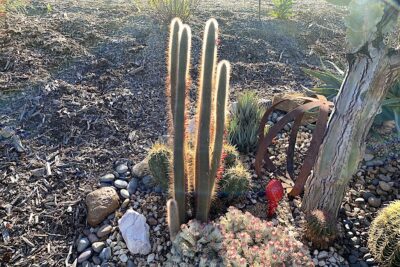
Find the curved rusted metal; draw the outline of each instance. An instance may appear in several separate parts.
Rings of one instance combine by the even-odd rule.
[[[268,133],[264,136],[264,130],[269,116],[278,105],[288,100],[281,100],[270,107],[265,113],[261,121],[259,129],[259,142],[255,164],[255,169],[258,176],[262,176],[262,168],[264,164],[269,171],[277,171],[277,169],[269,157],[269,154],[267,148],[273,141],[276,136],[284,127],[288,123],[293,120],[294,121],[290,135],[289,144],[287,152],[287,165],[286,176],[288,176],[294,180],[294,152],[297,135],[303,118],[306,112],[315,108],[319,108],[319,113],[316,125],[311,141],[310,146],[305,158],[298,177],[296,180],[293,188],[289,195],[294,196],[300,195],[304,188],[305,183],[312,169],[317,157],[319,148],[322,142],[326,127],[330,108],[334,103],[327,101],[325,97],[317,95],[317,98],[305,97],[298,97],[298,99],[302,99],[306,102],[288,113],[274,125],[270,128]]]

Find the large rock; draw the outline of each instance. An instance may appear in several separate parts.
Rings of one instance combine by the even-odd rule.
[[[116,210],[119,206],[119,198],[118,194],[114,188],[110,187],[103,187],[92,192],[88,194],[86,198],[86,202],[88,213],[87,220],[90,225],[94,227],[101,223],[105,218]]]
[[[146,222],[146,218],[141,214],[131,209],[126,212],[118,222],[120,231],[125,242],[129,250],[133,254],[139,254],[146,255],[150,253],[151,249],[151,245],[149,239],[150,234],[149,233],[149,227]]]
[[[131,171],[133,176],[140,178],[141,178],[151,173],[149,171],[148,159],[146,157],[144,160],[140,162],[133,166]]]

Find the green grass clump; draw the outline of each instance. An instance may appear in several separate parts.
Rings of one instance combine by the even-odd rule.
[[[286,19],[290,18],[293,14],[293,0],[272,0],[273,5],[273,10],[271,11],[271,15],[276,18],[281,19]]]
[[[258,130],[261,119],[264,111],[260,106],[256,94],[252,92],[246,92],[238,97],[238,102],[236,108],[232,112],[232,116],[230,122],[228,126],[229,140],[231,144],[235,145],[240,152],[246,153],[254,151],[256,147],[258,139]]]
[[[184,21],[185,21],[191,16],[193,12],[197,7],[199,3],[199,0],[149,0],[149,5],[157,19],[165,23],[169,23],[173,18],[178,17]]]
[[[394,201],[386,207],[380,211],[377,217],[373,221],[370,227],[368,243],[368,247],[375,260],[381,265],[379,266],[391,267],[400,266],[400,201]]]

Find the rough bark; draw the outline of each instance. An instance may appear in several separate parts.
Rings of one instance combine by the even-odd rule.
[[[349,69],[341,88],[325,134],[324,141],[319,150],[319,156],[314,168],[314,173],[309,178],[306,184],[303,202],[303,209],[308,213],[315,209],[322,209],[336,217],[340,207],[348,184],[352,176],[357,170],[364,155],[366,137],[379,108],[395,78],[399,76],[400,60],[398,53],[389,53],[382,42],[380,44],[372,43],[365,47],[364,51],[348,55]]]

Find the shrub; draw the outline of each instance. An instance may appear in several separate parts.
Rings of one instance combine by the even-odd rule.
[[[271,11],[271,15],[276,18],[282,19],[286,19],[290,18],[293,14],[293,0],[272,0],[273,6],[273,10]]]
[[[312,242],[314,246],[321,249],[325,249],[329,247],[329,246],[334,240],[336,236],[336,227],[335,222],[332,216],[323,211],[319,210],[315,210],[308,215],[306,217],[305,233],[305,237]]]
[[[228,169],[236,165],[239,159],[239,154],[235,147],[229,144],[224,144],[223,147],[224,169]]]
[[[274,227],[271,222],[267,222],[253,216],[249,212],[244,213],[231,206],[225,216],[220,218],[220,225],[223,238],[223,254],[219,253],[223,256],[223,261],[225,266],[241,266],[245,267],[250,266],[313,266],[307,247],[300,242],[293,238],[287,230],[281,226]]]
[[[165,23],[169,23],[173,18],[178,17],[184,21],[188,19],[191,15],[198,5],[200,0],[149,0],[149,5],[153,12],[156,17],[161,21]]]
[[[235,145],[240,152],[247,153],[254,150],[257,144],[259,126],[263,111],[258,102],[258,99],[255,93],[250,92],[246,92],[238,97],[238,102],[236,106],[232,112],[232,116],[228,127],[229,139],[231,144]]]
[[[228,169],[227,169],[223,176],[218,183],[218,191],[224,195],[226,195],[229,200],[233,200],[235,198],[242,196],[247,193],[250,188],[250,180],[251,176],[249,172],[245,169],[241,163],[240,163]]]
[[[385,208],[380,211],[378,215],[373,221],[370,227],[369,234],[368,245],[369,249],[375,260],[379,262],[382,266],[386,266],[391,267],[400,266],[400,201],[394,201]]]
[[[186,266],[193,263],[196,266],[221,266],[222,262],[219,253],[222,248],[222,236],[220,231],[214,223],[202,224],[195,220],[191,220],[187,224],[183,224],[180,231],[172,242],[173,246],[171,252],[172,256],[168,260],[165,266]]]
[[[149,152],[148,159],[149,169],[152,175],[156,180],[159,185],[166,191],[169,186],[169,181],[170,163],[172,155],[172,151],[165,144],[159,143],[155,143]]]

